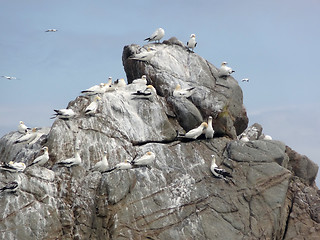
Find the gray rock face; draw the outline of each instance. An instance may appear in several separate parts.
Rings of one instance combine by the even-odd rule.
[[[131,94],[146,87],[131,84],[123,88],[99,95],[102,99],[97,112],[94,116],[85,116],[84,111],[93,98],[80,96],[68,104],[78,115],[69,121],[56,120],[49,131],[33,144],[12,144],[21,135],[14,131],[0,139],[0,161],[22,161],[29,165],[43,146],[48,146],[50,158],[46,168],[34,165],[19,173],[0,172],[0,187],[13,180],[20,180],[20,186],[16,193],[0,193],[0,239],[195,239],[292,239],[302,235],[307,239],[316,239],[320,232],[319,214],[320,198],[317,188],[313,186],[317,168],[310,160],[290,151],[286,145],[278,141],[258,140],[263,128],[256,125],[259,134],[253,134],[250,142],[237,141],[236,136],[246,128],[246,115],[242,107],[242,92],[234,79],[217,79],[216,68],[194,53],[189,53],[177,39],[171,39],[165,44],[156,44],[157,53],[149,64],[126,59],[136,46],[126,47],[124,51],[125,68],[130,81],[137,75],[147,74],[161,96],[155,96],[152,100],[142,99],[133,99]],[[149,151],[156,153],[156,159],[150,167],[143,166],[125,170],[118,170],[102,173],[89,170],[103,157],[103,151],[107,151],[108,163],[112,167],[125,160],[132,160]],[[209,114],[215,118],[214,127],[219,134],[209,141],[203,138],[185,142],[176,138],[176,130],[187,130],[207,118]],[[191,99],[174,99],[171,92],[176,83],[192,84],[197,80],[197,90]],[[213,177],[210,169],[212,153],[216,156],[218,166],[231,173],[233,177],[226,180]],[[83,164],[69,168],[56,166],[57,161],[72,157],[78,146]],[[206,95],[205,100],[200,101],[202,90]]]

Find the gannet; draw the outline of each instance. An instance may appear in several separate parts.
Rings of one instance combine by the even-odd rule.
[[[131,94],[135,96],[134,98],[146,99],[151,100],[152,97],[156,95],[157,95],[156,90],[152,85],[148,85],[145,90],[141,91],[139,90],[136,92]]]
[[[197,44],[195,37],[195,34],[191,34],[189,41],[187,42],[187,46],[190,50],[191,47],[192,51],[192,53]]]
[[[210,155],[212,156],[212,161],[210,169],[214,176],[216,177],[225,179],[225,177],[230,177],[232,178],[231,174],[226,171],[226,170],[219,168],[218,167],[216,163],[216,160],[214,155]]]
[[[5,192],[9,192],[11,193],[16,192],[17,188],[18,190],[19,182],[17,181],[13,181],[8,183],[4,186],[5,187],[0,188],[0,193]]]
[[[84,90],[80,92],[86,95],[93,95],[101,93],[104,93],[105,92],[105,88],[104,87],[108,84],[104,83],[100,83],[99,85],[95,85],[85,90]]]
[[[173,96],[176,97],[184,97],[188,98],[189,97],[193,94],[195,87],[188,88],[184,89],[181,89],[181,85],[179,84],[177,84],[175,90],[173,92]]]
[[[160,42],[160,38],[161,40],[165,34],[165,32],[162,28],[158,28],[149,38],[144,39],[144,41],[148,41],[148,42],[153,41],[157,42],[156,41]]]
[[[108,170],[109,169],[109,165],[107,159],[107,151],[104,151],[104,154],[102,160],[96,163],[92,169],[94,171],[104,172]]]
[[[74,111],[71,109],[62,109],[56,110],[57,109],[53,110],[56,112],[53,117],[50,118],[52,119],[56,117],[60,118],[58,119],[69,120],[71,118],[72,118],[76,115]]]
[[[1,170],[12,172],[22,172],[24,171],[26,167],[25,163],[21,162],[16,162],[10,161],[9,163],[4,165],[0,167]]]
[[[207,129],[206,127],[204,131],[206,139],[210,139],[213,138],[214,132],[214,130],[212,124],[212,116],[210,116],[209,115],[208,120],[207,124],[208,126]]]
[[[141,157],[137,159],[134,159],[131,163],[131,164],[139,166],[140,165],[148,165],[152,164],[155,159],[155,153],[149,151]]]
[[[132,81],[132,84],[138,84],[147,85],[147,82],[146,75],[142,75],[140,79],[136,79]]]
[[[48,162],[49,158],[48,147],[44,146],[46,147],[41,148],[43,149],[40,149],[44,151],[43,154],[34,159],[32,163],[29,165],[31,166],[35,164],[40,165],[38,166],[43,166],[44,164]]]
[[[233,69],[227,66],[227,62],[222,62],[221,66],[219,70],[219,75],[220,77],[224,77],[228,76],[234,72],[236,71],[231,70]]]
[[[18,79],[16,77],[8,76],[0,76],[9,80],[13,80]]]
[[[77,148],[75,150],[74,157],[72,158],[67,159],[63,160],[61,160],[61,161],[56,164],[58,164],[62,165],[66,167],[71,167],[76,165],[80,165],[81,163],[80,150],[81,149]]]
[[[122,77],[121,79],[117,79],[114,83],[114,86],[117,88],[122,88],[126,86],[127,85],[124,79]]]
[[[29,128],[25,125],[23,121],[20,121],[18,127],[18,131],[23,134],[26,134],[26,130],[29,129],[31,128]]]
[[[91,115],[95,113],[98,108],[98,102],[102,99],[98,96],[97,95],[94,99],[94,101],[89,104],[85,110],[85,114],[87,115]]]
[[[22,136],[14,142],[14,144],[19,143],[29,143],[33,141],[37,136],[38,138],[38,135],[36,131],[36,128],[33,128],[31,131],[28,129],[25,130],[26,134]]]
[[[195,139],[197,138],[203,133],[208,126],[209,125],[205,122],[202,122],[200,126],[189,131],[184,135],[187,138]]]
[[[59,30],[55,29],[49,29],[44,32],[57,32]]]
[[[247,78],[245,78],[240,81],[244,82],[249,82],[249,79]]]
[[[272,140],[272,137],[269,135],[265,135],[263,139],[264,140]]]
[[[248,137],[244,132],[241,136],[240,134],[239,140],[243,142],[249,142],[250,141]]]
[[[156,52],[156,50],[154,48],[148,47],[147,50],[145,50],[135,54],[134,55],[129,57],[129,59],[136,60],[144,61],[148,61],[153,57]]]
[[[129,169],[131,169],[133,167],[131,163],[132,162],[129,162],[126,158],[125,161],[117,164],[116,165],[114,169],[124,170]]]

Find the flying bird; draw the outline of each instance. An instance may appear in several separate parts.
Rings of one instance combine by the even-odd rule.
[[[141,157],[137,159],[135,159],[130,163],[137,166],[145,165],[149,165],[152,164],[155,159],[155,153],[149,151]]]
[[[109,166],[107,158],[107,151],[104,151],[103,157],[101,161],[97,162],[92,169],[94,171],[104,172],[108,170],[109,168]]]
[[[206,127],[204,131],[206,139],[210,139],[213,138],[214,132],[214,130],[212,124],[212,116],[210,116],[209,115],[208,120],[207,124],[208,126],[207,129]]]
[[[133,80],[132,83],[132,84],[136,84],[147,85],[147,82],[146,75],[142,75],[141,78]]]
[[[58,118],[64,120],[69,120],[69,119],[74,117],[76,115],[74,111],[71,109],[58,109],[60,110],[55,109],[54,111],[56,112],[53,117],[50,118],[53,119],[57,117]]]
[[[245,78],[240,81],[244,82],[249,82],[249,79],[247,78]]]
[[[7,183],[4,187],[0,188],[0,193],[4,192],[8,192],[13,193],[17,191],[15,190],[17,190],[19,186],[19,182],[17,181],[14,181]]]
[[[18,131],[23,134],[26,134],[26,131],[31,128],[29,128],[25,125],[23,121],[20,121],[18,127]]]
[[[145,39],[143,40],[145,41],[149,41],[147,42],[154,41],[156,42],[157,40],[159,44],[160,43],[160,39],[162,39],[165,34],[165,33],[164,29],[160,28],[158,28],[151,36]]]
[[[195,87],[188,88],[184,89],[182,89],[180,84],[177,84],[175,90],[173,92],[173,96],[176,97],[184,97],[188,98],[189,97],[193,94]]]
[[[98,106],[98,102],[102,100],[101,99],[99,96],[96,96],[93,102],[90,103],[85,110],[85,114],[87,115],[91,115],[95,114],[96,110],[97,112]]]
[[[16,80],[17,78],[16,77],[8,76],[2,76],[0,77],[5,78],[9,80]]]
[[[192,50],[193,53],[195,46],[196,48],[197,43],[195,37],[196,37],[195,34],[191,34],[189,41],[187,42],[187,46],[190,51],[190,47]]]
[[[75,150],[74,156],[73,158],[69,158],[64,160],[62,160],[56,164],[58,164],[66,167],[70,167],[74,166],[82,164],[81,163],[80,150],[81,149],[77,148]]]
[[[49,158],[48,147],[44,146],[46,147],[41,148],[43,149],[40,149],[44,151],[43,154],[34,159],[32,163],[29,165],[31,166],[36,164],[40,166],[42,166],[46,163],[48,162]]]
[[[232,70],[233,69],[227,66],[227,62],[222,62],[221,66],[219,70],[219,76],[221,77],[225,77],[229,76],[234,72],[236,71]]]
[[[48,29],[44,32],[57,32],[59,30],[55,29]]]
[[[30,143],[38,137],[38,135],[36,131],[36,128],[34,128],[30,131],[31,130],[27,129],[25,131],[26,134],[17,139],[14,143],[14,144],[19,143]]]
[[[225,170],[220,168],[219,169],[216,163],[216,159],[214,155],[210,155],[212,156],[212,160],[210,169],[214,176],[218,178],[221,178],[226,179],[226,177],[228,177],[232,178],[231,174]]]
[[[154,48],[148,47],[147,50],[144,50],[138,53],[133,54],[135,55],[129,57],[129,59],[135,60],[146,61],[150,61],[150,60],[154,55],[156,52],[156,50]]]
[[[1,166],[0,169],[1,170],[12,172],[22,172],[24,171],[26,167],[25,163],[21,162],[16,162],[10,161],[9,163]]]

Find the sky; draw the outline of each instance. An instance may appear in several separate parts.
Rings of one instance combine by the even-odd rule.
[[[233,75],[243,90],[245,107],[251,124],[257,122],[262,125],[265,133],[283,142],[301,154],[307,156],[320,166],[320,142],[317,127],[320,123],[320,96],[318,92],[320,85],[318,74],[320,50],[320,0],[272,0],[266,1],[244,0],[207,1],[203,0],[192,1],[188,0],[137,1],[75,0],[27,0],[0,0],[0,75],[15,76],[16,80],[0,79],[0,137],[11,131],[15,131],[20,120],[24,121],[28,127],[40,127],[51,126],[53,122],[50,118],[54,109],[64,108],[79,95],[80,91],[106,80],[111,75],[113,79],[126,78],[121,59],[123,47],[133,43],[141,45],[146,44],[143,40],[161,26],[165,31],[164,40],[174,36],[186,44],[192,33],[196,34],[197,46],[194,51],[217,67],[225,60],[236,71]],[[44,32],[49,28],[59,29],[56,33]],[[242,78],[250,78],[249,84],[241,82]],[[320,186],[319,176],[316,184]]]

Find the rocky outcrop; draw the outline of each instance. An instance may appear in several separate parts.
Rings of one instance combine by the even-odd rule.
[[[247,127],[247,118],[242,103],[242,92],[236,81],[231,76],[226,79],[218,78],[217,69],[197,54],[188,52],[177,40],[172,39],[164,44],[149,45],[158,50],[149,63],[127,59],[139,46],[133,45],[124,47],[123,60],[129,82],[145,73],[160,94],[152,99],[133,99],[131,93],[142,90],[141,85],[130,84],[124,88],[102,94],[98,111],[93,117],[83,114],[92,97],[78,97],[68,105],[78,116],[67,121],[57,120],[35,144],[12,144],[21,135],[16,132],[9,133],[0,140],[0,162],[21,161],[29,165],[43,146],[48,146],[50,159],[46,167],[30,166],[22,173],[0,172],[1,185],[17,179],[22,183],[16,193],[0,193],[0,239],[293,239],[302,236],[306,239],[316,239],[320,232],[319,212],[320,198],[314,183],[318,168],[312,161],[296,153],[281,142],[273,140],[259,140],[263,130],[257,123],[245,131],[250,138],[249,143],[236,139]],[[102,158],[105,150],[111,167],[126,159],[131,160],[150,150],[156,154],[155,162],[149,167],[142,166],[127,170],[116,170],[103,173],[91,171],[92,166]],[[215,129],[218,134],[212,139],[201,138],[189,141],[176,137],[176,130],[187,131],[207,119],[209,115],[213,116]],[[171,95],[176,83],[197,87],[195,93],[188,99],[177,99]],[[212,153],[216,156],[217,164],[231,173],[233,177],[226,180],[213,177],[210,168]],[[56,162],[73,156],[76,147],[80,148],[81,165],[69,168],[59,167]]]

